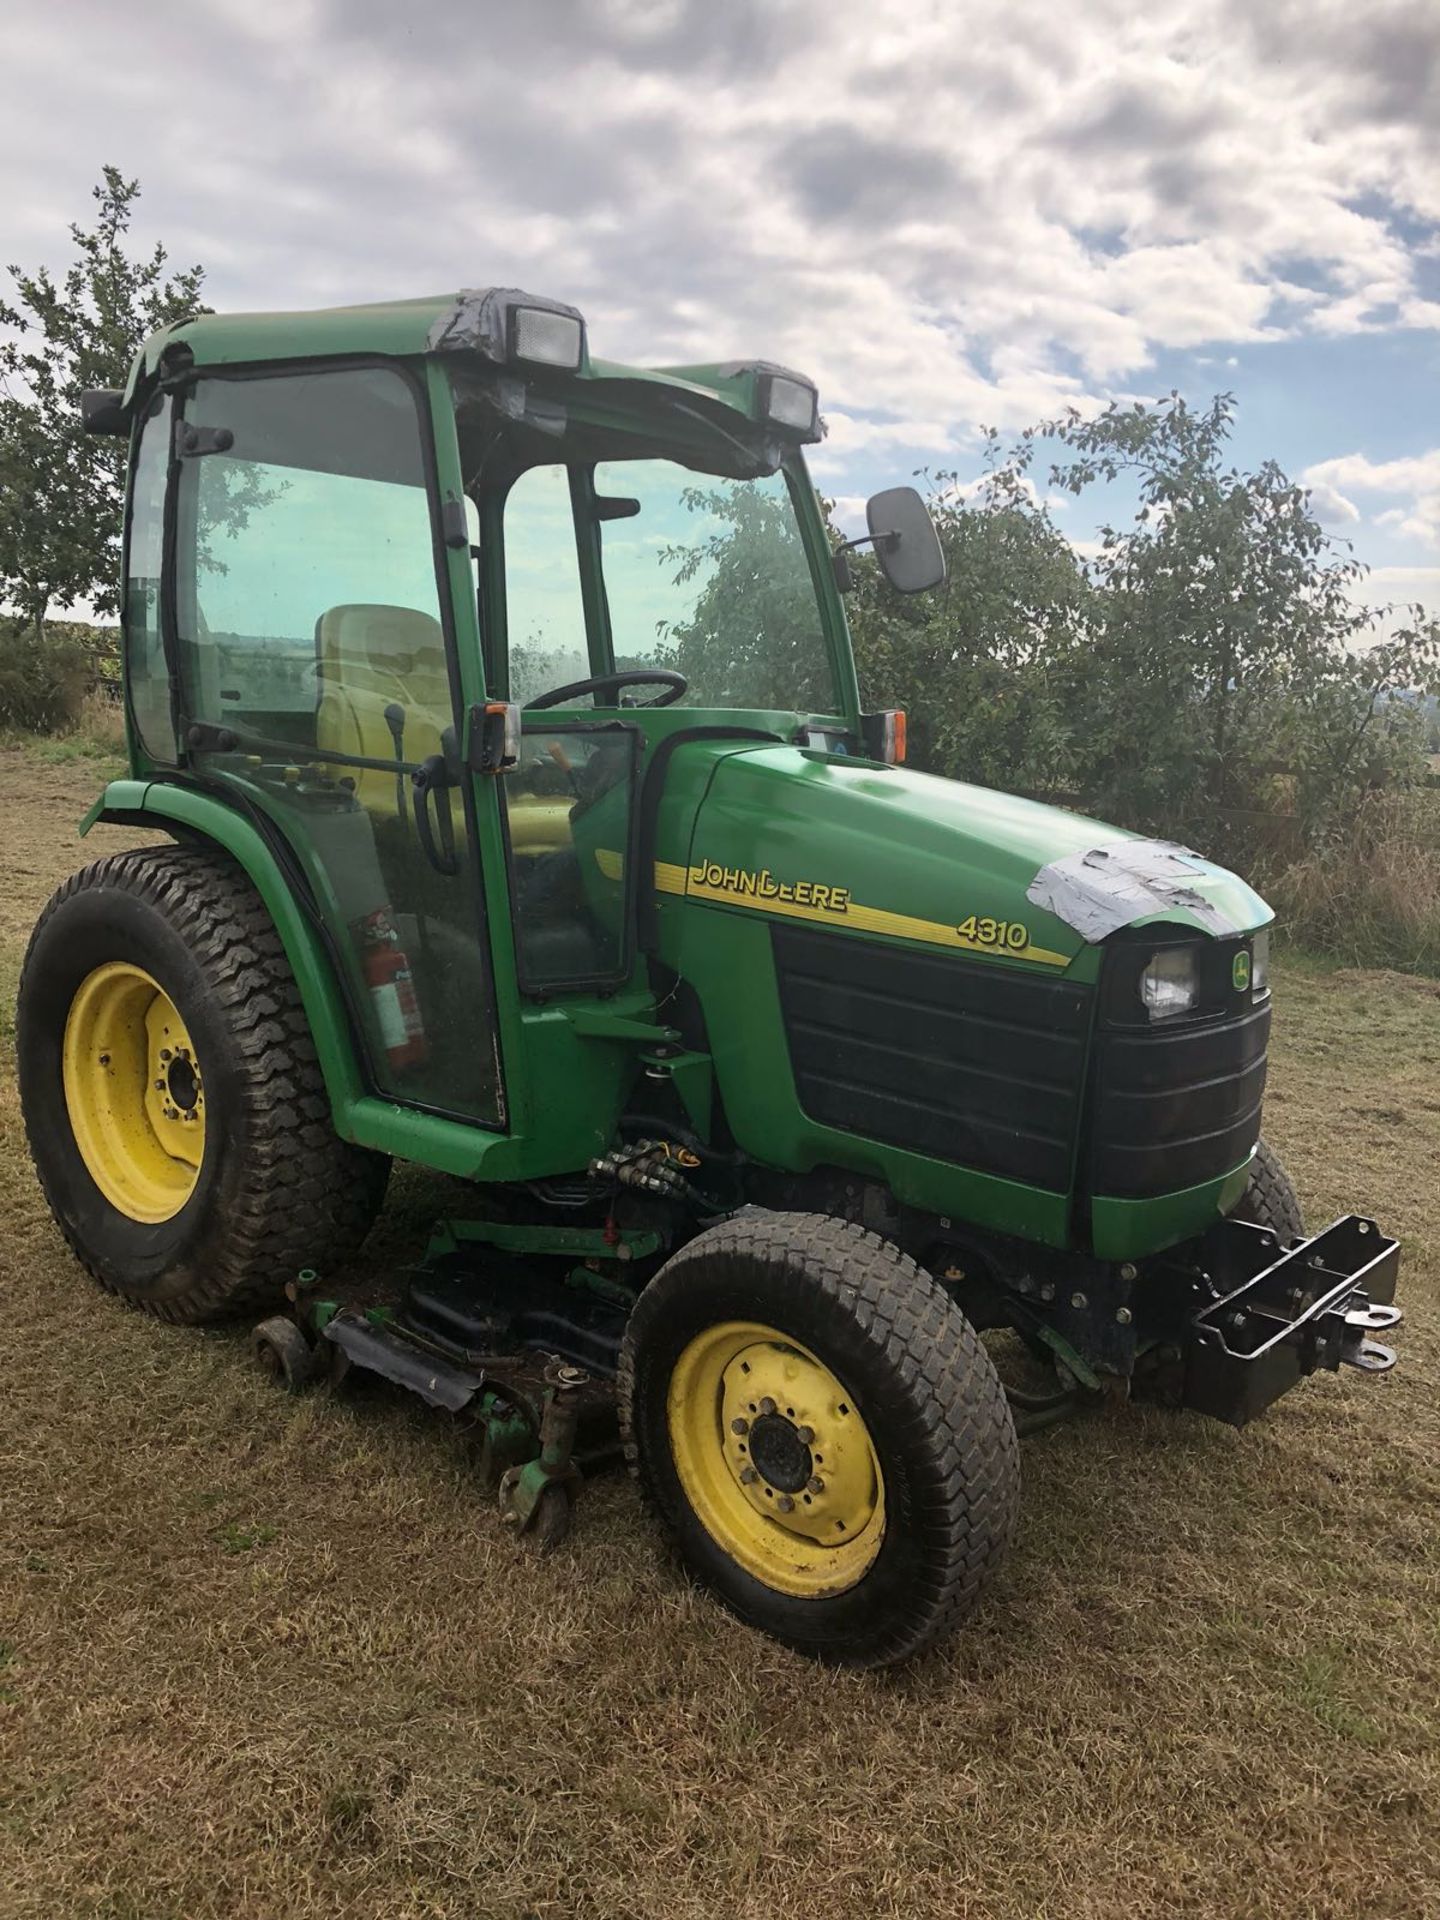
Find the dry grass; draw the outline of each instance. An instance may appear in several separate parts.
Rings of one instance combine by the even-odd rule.
[[[1440,791],[1430,788],[1371,795],[1338,843],[1316,850],[1278,873],[1267,891],[1290,938],[1354,965],[1388,964],[1410,971],[1440,975]]]
[[[1440,1155],[1440,987],[1394,976],[1326,973],[1289,965],[1282,974],[1270,1129],[1319,1217],[1361,1203],[1408,1238],[1403,1366],[1384,1380],[1322,1376],[1244,1434],[1157,1412],[1095,1419],[1026,1443],[1026,1513],[1016,1551],[980,1619],[945,1652],[888,1678],[824,1674],[754,1636],[691,1593],[659,1554],[627,1482],[610,1478],[586,1492],[576,1542],[549,1564],[531,1561],[479,1498],[446,1424],[382,1393],[287,1402],[248,1368],[242,1331],[163,1330],[93,1291],[46,1222],[27,1167],[13,1088],[0,1091],[7,1371],[0,1427],[0,1911],[7,1920],[494,1916],[983,1916],[983,1920],[1432,1916],[1440,1911],[1440,1527],[1440,1244],[1432,1183]],[[87,771],[0,753],[8,877],[0,920],[7,996],[29,921],[80,853],[69,827],[91,794]],[[385,1236],[392,1252],[418,1229],[427,1183],[411,1178]]]

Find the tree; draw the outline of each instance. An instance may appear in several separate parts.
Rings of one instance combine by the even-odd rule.
[[[204,270],[197,266],[167,274],[167,251],[158,243],[148,256],[130,255],[125,245],[140,185],[108,165],[93,194],[98,210],[92,227],[70,226],[75,257],[58,282],[46,266],[29,273],[11,265],[15,304],[0,301],[0,323],[11,335],[0,342],[0,594],[37,633],[51,608],[87,602],[104,618],[120,611],[119,552],[125,449],[120,440],[83,435],[78,413],[85,388],[122,386],[135,352],[150,332],[208,310],[199,303]]]
[[[791,707],[803,711],[827,711],[834,702],[809,567],[787,495],[776,488],[741,486],[684,489],[680,498],[687,509],[715,523],[714,530],[695,541],[662,549],[661,562],[675,567],[674,586],[701,582],[691,613],[661,631],[656,660],[686,674],[693,705]]]
[[[1077,495],[1098,481],[1133,484],[1140,502],[1129,529],[1105,528],[1092,570],[1097,618],[1079,709],[1089,750],[1081,757],[1081,780],[1102,811],[1181,832],[1214,822],[1225,810],[1267,805],[1282,771],[1305,812],[1307,828],[1352,805],[1367,785],[1417,772],[1418,734],[1391,695],[1425,680],[1435,669],[1435,647],[1417,626],[1378,646],[1371,642],[1376,616],[1354,597],[1366,570],[1322,530],[1307,494],[1271,460],[1244,472],[1227,460],[1235,403],[1225,394],[1198,410],[1176,393],[1155,406],[1113,404],[1088,421],[1073,412],[1034,431],[1069,451],[1051,470],[1051,484]]]
[[[1089,627],[1091,592],[1077,554],[1056,528],[1028,478],[1029,445],[1003,453],[994,432],[986,432],[986,470],[977,486],[963,488],[953,472],[929,476],[931,510],[946,558],[947,580],[938,591],[906,598],[894,593],[869,557],[855,561],[849,613],[863,700],[871,707],[900,706],[908,711],[910,759],[920,767],[983,784],[1025,792],[1068,787],[1077,758],[1069,711]]]
[[[1030,429],[1006,452],[989,433],[983,481],[962,489],[949,474],[933,483],[932,506],[950,567],[946,589],[908,602],[891,592],[871,562],[861,567],[851,615],[866,702],[907,706],[920,763],[940,772],[1024,791],[1058,793],[1118,822],[1220,845],[1236,810],[1297,810],[1307,840],[1349,813],[1370,788],[1420,776],[1425,694],[1440,675],[1440,630],[1416,607],[1403,629],[1376,643],[1377,615],[1355,598],[1365,570],[1324,535],[1306,494],[1273,461],[1243,472],[1227,458],[1235,408],[1227,395],[1198,410],[1176,395],[1156,405],[1113,405],[1088,420],[1075,411]],[[1049,486],[1078,496],[1100,483],[1127,487],[1138,499],[1130,525],[1103,527],[1098,555],[1084,562],[1059,532],[1029,475],[1041,450],[1050,451]]]

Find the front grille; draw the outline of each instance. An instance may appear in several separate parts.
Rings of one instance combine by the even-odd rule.
[[[862,939],[776,924],[772,936],[785,1030],[800,1105],[814,1121],[869,1139],[1061,1193],[1069,1189],[1083,1084],[1090,994],[1084,987],[1019,972],[998,962],[929,954]]]
[[[1244,1161],[1259,1137],[1270,1015],[1269,998],[1234,1014],[1117,1030],[1101,1029],[1097,1041],[1091,1187],[1097,1195],[1137,1199],[1181,1190],[1221,1177]]]

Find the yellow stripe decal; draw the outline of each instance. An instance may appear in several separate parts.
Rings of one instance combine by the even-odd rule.
[[[737,874],[705,861],[692,868],[656,861],[654,885],[659,892],[756,910],[766,913],[991,956],[1005,956],[1063,968],[1069,964],[1069,956],[1033,945],[1013,946],[978,940],[961,933],[958,927],[856,903],[845,889],[818,887],[827,904],[793,898],[796,886],[771,882],[769,875]],[[801,883],[807,893],[818,891]]]

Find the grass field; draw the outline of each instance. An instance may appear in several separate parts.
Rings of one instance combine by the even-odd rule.
[[[83,858],[72,824],[95,790],[93,764],[0,750],[5,882],[0,908],[6,1063],[0,1102],[4,1379],[0,1403],[0,1915],[9,1920],[328,1916],[666,1916],[668,1920],[963,1915],[992,1920],[1173,1916],[1432,1916],[1440,1912],[1440,984],[1395,976],[1282,968],[1268,1131],[1292,1166],[1314,1220],[1360,1206],[1406,1238],[1402,1367],[1385,1379],[1321,1376],[1243,1434],[1157,1411],[1097,1416],[1025,1443],[1025,1516],[1015,1551],[981,1616],[947,1650],[888,1677],[822,1673],[750,1633],[689,1590],[659,1550],[628,1483],[612,1476],[587,1490],[573,1544],[539,1564],[503,1530],[444,1422],[383,1393],[286,1401],[249,1368],[244,1329],[164,1329],[96,1292],[63,1251],[30,1177],[9,1061],[14,983],[29,926],[54,884]],[[423,1177],[402,1177],[369,1258],[378,1268],[414,1243],[436,1194]],[[104,828],[83,857],[126,843]]]

